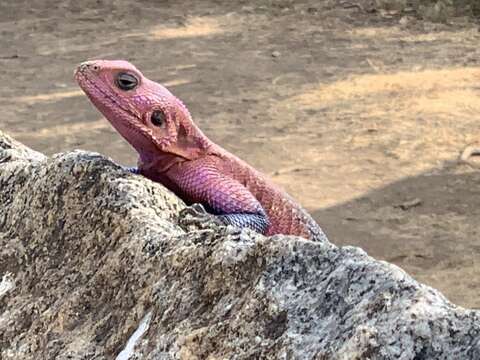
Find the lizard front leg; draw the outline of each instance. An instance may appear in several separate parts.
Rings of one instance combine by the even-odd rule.
[[[236,214],[231,214],[219,215],[217,216],[223,223],[232,225],[241,228],[247,227],[255,231],[263,234],[266,230],[269,224],[267,217],[263,214],[252,214],[238,213]]]
[[[268,216],[259,202],[250,191],[239,182],[225,175],[213,164],[207,161],[195,160],[181,165],[171,170],[168,175],[181,191],[183,197],[193,203],[200,203],[213,215],[224,224],[229,224],[241,228],[249,228],[260,233],[265,233],[269,225]]]
[[[268,221],[266,217],[262,215],[248,214],[241,214],[243,213],[236,214],[214,215],[207,212],[201,203],[196,203],[180,211],[180,216],[188,225],[192,222],[201,223],[205,224],[211,221],[216,225],[231,225],[240,228],[247,227],[261,233],[263,233],[268,225]]]

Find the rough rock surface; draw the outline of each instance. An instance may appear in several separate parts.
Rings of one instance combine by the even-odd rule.
[[[136,345],[134,359],[469,359],[480,359],[480,318],[478,312],[457,307],[449,302],[437,291],[418,283],[397,267],[371,258],[358,248],[342,248],[289,236],[263,237],[247,230],[239,232],[231,228],[199,228],[178,220],[178,213],[185,205],[162,186],[127,172],[99,154],[76,151],[47,158],[0,134],[0,359],[112,359],[121,351],[145,314],[151,314],[150,326]]]

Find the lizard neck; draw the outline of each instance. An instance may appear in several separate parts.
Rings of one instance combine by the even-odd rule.
[[[169,153],[160,152],[155,154],[147,153],[141,154],[138,163],[138,167],[141,173],[151,179],[155,179],[159,176],[163,176],[172,166],[179,164],[187,160],[185,158]]]
[[[176,142],[169,145],[163,149],[156,148],[156,151],[139,151],[140,156],[139,163],[139,169],[148,177],[155,174],[165,174],[173,166],[189,161],[193,161],[204,157],[216,153],[216,145],[207,138],[196,126],[193,122],[188,122],[188,130],[180,126],[179,136]]]

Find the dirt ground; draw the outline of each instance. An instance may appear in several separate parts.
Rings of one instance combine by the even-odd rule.
[[[464,147],[480,140],[480,34],[478,26],[463,19],[455,19],[449,24],[434,24],[394,14],[367,13],[338,1],[126,1],[81,1],[25,0],[0,3],[0,128],[35,149],[50,154],[79,148],[102,153],[125,165],[135,165],[136,155],[91,105],[73,82],[72,74],[76,64],[89,58],[129,59],[149,77],[165,84],[186,103],[198,124],[212,139],[266,173],[277,183],[283,186],[310,211],[335,244],[360,246],[372,256],[395,263],[421,281],[440,289],[451,301],[466,307],[480,308],[480,171],[457,160]]]

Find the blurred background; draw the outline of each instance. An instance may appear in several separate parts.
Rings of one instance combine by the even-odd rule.
[[[4,1],[0,2],[0,129],[31,147],[47,154],[81,149],[99,152],[124,165],[135,165],[137,155],[92,106],[73,81],[73,71],[77,64],[90,58],[123,59],[131,61],[150,79],[163,83],[189,107],[194,119],[210,138],[264,172],[302,203],[313,215],[335,244],[360,246],[372,256],[395,263],[421,281],[440,289],[450,300],[462,306],[480,308],[480,174],[474,158],[469,164],[458,160],[466,146],[478,144],[480,133],[480,35],[478,23],[480,4],[477,0],[402,0],[300,1],[276,0],[229,1],[211,0],[191,1],[115,0],[57,1],[49,0]]]

